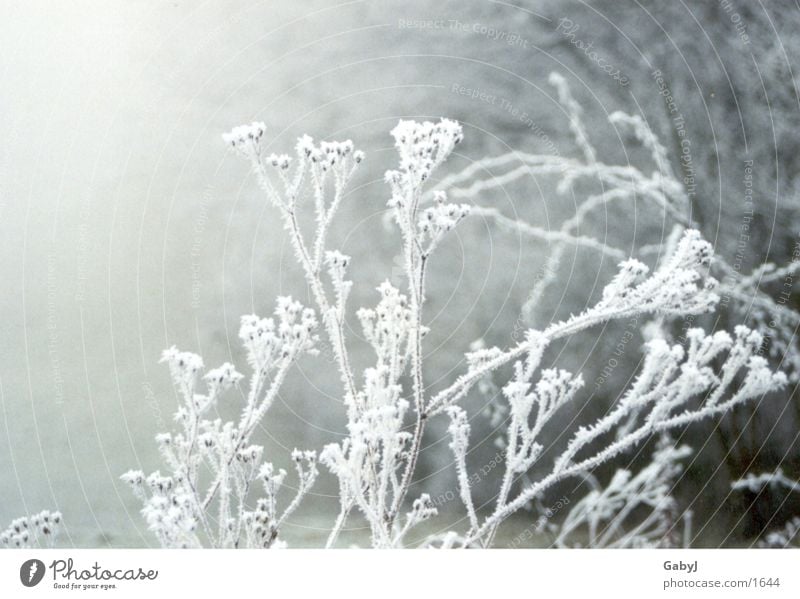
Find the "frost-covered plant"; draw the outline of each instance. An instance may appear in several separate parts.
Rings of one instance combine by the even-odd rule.
[[[548,154],[533,154],[517,151],[473,162],[466,169],[441,179],[426,196],[426,201],[431,201],[439,188],[447,188],[450,197],[470,201],[482,194],[526,177],[549,176],[557,178],[557,193],[568,194],[578,202],[574,215],[552,231],[520,219],[512,219],[493,207],[473,206],[472,213],[493,220],[498,226],[549,244],[552,249],[547,266],[529,293],[523,311],[528,321],[534,324],[541,315],[535,313],[545,293],[556,282],[560,264],[568,248],[576,246],[592,250],[615,260],[626,259],[627,252],[591,235],[591,220],[599,212],[621,205],[631,215],[630,208],[641,201],[652,207],[649,212],[657,223],[668,222],[675,226],[671,239],[679,238],[686,229],[700,229],[692,214],[695,210],[684,185],[672,167],[666,150],[643,117],[617,111],[609,115],[608,120],[622,134],[631,134],[648,153],[652,163],[651,173],[631,164],[622,166],[607,164],[600,160],[583,121],[581,107],[573,97],[565,78],[553,72],[549,79],[569,119],[569,128],[582,157],[577,158]],[[749,273],[741,273],[741,263],[730,263],[718,255],[711,263],[711,271],[720,281],[718,289],[722,306],[730,309],[740,320],[761,331],[772,357],[780,358],[792,382],[800,381],[800,353],[794,333],[800,323],[800,313],[787,304],[785,293],[800,270],[800,259],[796,252],[791,261],[780,266],[768,261]],[[655,253],[662,257],[670,245],[669,240],[664,244],[639,248],[642,254]],[[583,195],[574,188],[580,182],[590,183],[601,191]],[[746,240],[752,216],[744,215],[740,236]],[[763,290],[783,283],[783,293],[773,297]]]
[[[587,472],[585,479],[591,491],[571,508],[560,526],[552,526],[556,535],[554,545],[561,547],[581,546],[584,542],[588,547],[633,548],[669,546],[675,544],[672,538],[676,522],[680,517],[684,527],[681,544],[688,548],[691,536],[691,511],[679,515],[677,503],[671,494],[678,477],[683,470],[681,461],[692,453],[691,447],[683,445],[677,447],[669,436],[663,435],[648,464],[635,473],[627,469],[618,469],[607,485],[603,486],[593,474]]]
[[[61,512],[45,510],[33,515],[14,519],[6,529],[0,533],[0,547],[7,548],[22,548],[53,547],[62,519]]]
[[[332,548],[352,511],[358,511],[368,522],[373,547],[406,547],[410,530],[438,514],[428,493],[409,498],[427,422],[438,415],[449,414],[451,443],[468,528],[426,539],[423,546],[450,547],[490,546],[503,520],[568,477],[591,477],[591,471],[651,437],[702,419],[714,417],[784,384],[786,377],[769,371],[764,360],[755,354],[762,338],[743,326],[732,335],[691,330],[686,347],[657,340],[650,342],[642,372],[615,408],[591,426],[580,428],[541,478],[522,478],[545,460],[539,434],[582,389],[582,376],[541,366],[546,349],[554,342],[608,321],[642,315],[679,316],[709,312],[719,300],[715,280],[707,274],[712,256],[711,246],[694,230],[685,230],[656,270],[623,255],[618,272],[595,306],[539,330],[530,329],[519,343],[509,349],[483,348],[466,354],[467,371],[436,393],[427,386],[424,357],[426,277],[431,259],[449,232],[475,208],[449,202],[445,190],[435,190],[430,208],[422,205],[430,178],[463,139],[460,124],[443,118],[439,123],[402,121],[392,130],[400,166],[385,173],[391,196],[387,204],[401,237],[404,290],[387,281],[379,286],[376,306],[355,312],[376,360],[359,376],[354,372],[345,335],[351,258],[327,245],[328,233],[347,184],[365,156],[349,141],[316,143],[307,135],[298,140],[293,157],[264,152],[265,125],[259,123],[237,128],[223,138],[249,161],[262,189],[281,217],[328,339],[316,342],[314,313],[287,299],[279,302],[277,323],[245,316],[241,333],[253,371],[247,405],[238,424],[207,420],[203,414],[242,377],[228,363],[206,375],[207,394],[196,394],[195,385],[202,367],[201,357],[171,349],[163,354],[184,401],[176,417],[183,431],[158,437],[170,475],[129,473],[124,477],[145,502],[143,513],[164,546],[271,546],[279,529],[316,478],[314,453],[297,453],[299,493],[282,513],[276,507],[276,497],[286,474],[262,463],[262,449],[250,443],[255,424],[262,420],[293,361],[326,342],[339,370],[348,431],[343,441],[325,446],[319,459],[338,480],[340,509],[326,544]],[[502,388],[509,407],[505,472],[493,511],[484,514],[475,509],[468,474],[470,419],[459,404],[474,387],[509,365],[514,375]],[[645,474],[640,487],[617,478],[608,501],[647,501],[655,474]],[[267,496],[249,509],[250,487],[259,480]],[[304,217],[303,203],[313,211],[313,235]],[[210,469],[211,481],[201,492],[203,467]],[[639,536],[656,534],[648,524]],[[665,458],[654,467],[663,474]]]
[[[605,238],[606,231],[593,235],[593,224],[604,211],[625,211],[621,218],[634,213],[630,208],[644,203],[650,209],[637,212],[631,227],[650,222],[655,226],[667,225],[673,229],[663,244],[639,247],[638,254],[668,257],[686,231],[701,228],[695,217],[701,211],[673,167],[666,149],[642,116],[613,112],[608,119],[620,134],[632,135],[646,152],[652,168],[604,163],[592,141],[582,117],[582,108],[574,99],[565,78],[551,73],[550,82],[556,90],[558,100],[569,119],[569,128],[580,153],[578,158],[548,154],[534,154],[518,151],[476,161],[460,172],[444,177],[425,196],[424,201],[430,201],[439,188],[447,188],[450,197],[474,202],[478,197],[527,177],[552,176],[557,182],[556,191],[576,202],[575,213],[553,229],[547,229],[522,219],[507,216],[493,206],[472,205],[472,214],[485,217],[501,228],[546,244],[550,252],[546,264],[530,290],[522,310],[522,318],[513,335],[517,337],[524,321],[529,327],[540,323],[545,316],[541,308],[545,294],[558,283],[561,262],[577,248],[592,250],[583,255],[599,255],[617,261],[626,259],[628,252],[613,245],[624,241]],[[710,271],[719,281],[716,290],[727,321],[744,323],[761,334],[762,346],[757,353],[770,357],[783,367],[791,384],[800,382],[800,350],[795,333],[800,324],[800,314],[788,301],[800,267],[797,247],[786,264],[763,263],[748,273],[742,270],[742,244],[755,224],[752,212],[741,215],[736,256],[715,256],[710,263]],[[657,322],[665,336],[682,325],[680,312],[661,315]],[[490,410],[494,427],[507,414],[502,406]],[[729,444],[723,429],[716,429],[727,451]],[[494,395],[493,381],[484,381],[489,395]],[[746,466],[742,458],[739,473]],[[752,166],[744,174],[751,177]]]
[[[169,474],[163,475],[158,471],[146,476],[140,471],[130,471],[121,476],[143,503],[142,513],[149,527],[164,547],[198,547],[208,544],[215,547],[273,547],[278,537],[280,527],[294,511],[313,484],[317,475],[316,452],[295,450],[292,455],[298,480],[294,497],[282,510],[278,507],[287,473],[263,460],[263,446],[251,443],[252,435],[273,403],[290,368],[302,354],[315,353],[317,322],[313,311],[288,297],[280,297],[272,319],[250,315],[242,317],[239,335],[246,350],[248,362],[252,372],[245,404],[238,423],[205,417],[228,390],[238,385],[243,377],[229,362],[202,374],[204,366],[201,356],[171,348],[163,352],[162,361],[168,365],[174,385],[182,400],[174,418],[182,428],[179,432],[158,434],[156,440]],[[253,492],[263,494],[252,507],[247,501]],[[199,394],[197,384],[202,377],[207,391]]]
[[[478,525],[475,513],[470,514],[471,527],[465,537],[468,542],[479,541],[484,547],[491,544],[498,526],[509,516],[567,477],[582,476],[657,433],[662,433],[710,417],[722,414],[734,407],[784,385],[787,381],[782,373],[772,374],[763,358],[755,355],[762,341],[759,334],[740,325],[734,338],[722,331],[708,336],[700,329],[690,329],[688,349],[678,345],[671,346],[661,339],[653,340],[647,345],[643,368],[630,388],[613,409],[590,426],[579,428],[561,454],[556,457],[549,472],[537,480],[523,485],[515,497],[509,497],[513,482],[524,474],[540,457],[544,447],[537,441],[542,430],[560,408],[570,401],[582,384],[582,378],[563,371],[543,370],[533,384],[545,345],[540,334],[536,352],[528,352],[524,359],[515,363],[514,378],[502,389],[512,409],[508,427],[505,473],[494,511]],[[462,408],[453,407],[449,409],[453,422],[451,433],[463,441],[451,445],[456,455],[457,465],[465,460],[465,439],[470,431]],[[622,488],[622,483],[631,475],[618,472],[611,483],[609,493],[628,493],[615,498],[618,505],[645,501],[645,489],[634,486]],[[646,480],[664,467],[662,453],[641,476]],[[611,519],[611,503],[604,503],[605,519]],[[744,375],[744,381],[736,386],[735,381],[739,374]],[[470,497],[462,482],[461,496]],[[483,364],[499,359],[495,356],[488,356]],[[472,501],[464,502],[469,512]],[[715,368],[714,363],[721,360],[721,366]]]

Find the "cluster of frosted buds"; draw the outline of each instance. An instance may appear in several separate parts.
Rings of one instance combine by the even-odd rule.
[[[270,503],[268,499],[261,498],[257,500],[255,509],[251,512],[246,512],[243,516],[243,523],[249,542],[249,546],[253,548],[269,548],[278,535],[273,507]]]
[[[299,484],[295,498],[287,507],[282,514],[278,515],[278,494],[283,486],[287,474],[284,469],[275,470],[274,466],[270,463],[263,464],[258,472],[258,478],[262,483],[265,491],[266,497],[258,499],[254,510],[250,512],[244,512],[242,521],[249,546],[261,548],[271,547],[276,539],[281,525],[299,505],[300,501],[314,483],[318,472],[316,462],[317,457],[315,451],[303,451],[295,449],[292,453],[292,457],[298,476]]]
[[[278,155],[273,153],[267,159],[268,163],[272,166],[281,170],[286,170],[290,167],[292,158],[286,154],[282,154]]]
[[[225,504],[228,500],[227,494],[229,490],[227,486],[232,481],[242,506],[246,500],[246,496],[251,484],[261,472],[260,466],[263,455],[263,446],[252,444],[234,450],[234,460],[230,463],[231,469],[230,482],[222,481],[222,490]],[[233,533],[237,526],[236,518],[228,517],[228,536],[223,542],[224,546],[234,542]],[[219,463],[223,464],[228,461],[221,453]]]
[[[195,386],[199,373],[203,370],[204,366],[202,358],[198,355],[190,352],[181,352],[173,345],[172,347],[162,352],[161,363],[167,363],[174,383],[184,393],[191,394]]]
[[[328,267],[328,273],[331,278],[336,296],[336,306],[343,310],[352,286],[352,281],[345,279],[346,272],[350,262],[350,256],[345,255],[337,251],[329,251],[325,253],[325,262]]]
[[[394,459],[399,456],[397,452],[401,450],[407,442],[410,433],[401,431],[403,424],[403,418],[408,408],[408,402],[399,398],[394,404],[376,405],[367,409],[353,422],[348,425],[352,437],[355,443],[363,443],[373,449],[379,449],[382,445],[387,453],[387,457]],[[369,400],[375,401],[374,397]]]
[[[303,450],[294,449],[291,455],[297,471],[301,488],[310,487],[313,483],[318,473],[317,464],[317,455],[315,451],[311,450],[301,451]]]
[[[228,144],[245,157],[252,159],[258,159],[261,152],[261,142],[267,126],[262,122],[254,122],[249,125],[238,126],[222,136],[225,143]]]
[[[35,530],[43,535],[53,535],[56,527],[60,525],[62,517],[60,511],[52,512],[45,510],[30,517],[29,521],[31,525]]]
[[[411,434],[402,430],[404,416],[408,408],[408,401],[394,398],[394,403],[370,407],[351,417],[348,427],[350,436],[340,444],[330,444],[326,446],[319,458],[339,480],[342,503],[355,501],[369,521],[374,535],[385,526],[383,515],[387,506],[383,503],[385,499],[374,485],[384,486],[397,477],[397,471],[406,457]],[[369,404],[373,402],[385,401],[373,396],[362,400]]]
[[[748,370],[747,375],[738,393],[749,396],[757,396],[785,386],[788,380],[784,372],[772,372],[766,359],[759,354],[763,343],[763,336],[758,331],[752,330],[742,325],[737,325],[734,330],[734,341],[729,353],[728,359],[722,370],[722,378],[724,382],[735,374],[735,369],[737,364],[744,366],[745,361]]]
[[[120,477],[121,480],[130,486],[135,496],[143,501],[146,497],[145,486],[145,474],[140,470],[129,470]]]
[[[238,450],[235,455],[236,461],[241,464],[254,466],[260,463],[263,453],[263,446],[252,444]]]
[[[409,190],[418,188],[451,153],[456,145],[463,140],[463,130],[457,122],[447,119],[441,119],[438,123],[409,121],[401,120],[391,133],[395,140],[395,145],[400,156],[399,170],[387,172],[386,179],[392,187],[393,194],[401,203]]]
[[[614,302],[621,302],[627,300],[632,291],[635,290],[636,285],[644,280],[649,271],[648,267],[640,261],[633,259],[629,259],[619,264],[619,271],[612,281],[606,285],[603,291],[603,303],[610,305]]]
[[[581,375],[575,376],[565,370],[546,369],[541,372],[540,379],[533,390],[528,374],[521,361],[515,364],[515,374],[511,381],[503,387],[503,392],[509,403],[511,417],[508,428],[508,447],[507,464],[510,471],[524,473],[537,461],[542,449],[536,440],[544,426],[562,406],[571,401],[577,392],[584,385]],[[535,421],[529,422],[535,405]]]
[[[358,394],[359,404],[363,410],[378,407],[391,406],[396,405],[400,398],[402,390],[401,385],[397,384],[396,379],[392,377],[389,366],[381,364],[373,368],[367,368],[364,372],[364,385],[363,390]]]
[[[381,298],[375,309],[362,309],[358,311],[365,337],[375,350],[377,359],[375,367],[364,369],[364,388],[357,393],[353,405],[348,405],[349,429],[350,437],[341,444],[327,445],[320,458],[339,479],[343,502],[355,500],[369,520],[375,537],[385,540],[383,513],[387,506],[377,501],[382,492],[377,492],[376,484],[384,488],[396,477],[397,470],[406,457],[411,434],[402,430],[409,403],[401,398],[402,390],[399,379],[404,370],[409,350],[408,342],[413,326],[407,298],[387,281],[378,287]]]
[[[153,494],[167,494],[171,492],[175,486],[173,478],[168,476],[162,476],[158,470],[148,476],[145,482]]]
[[[431,250],[439,242],[444,235],[455,227],[458,222],[467,216],[470,212],[470,206],[463,204],[458,205],[454,204],[446,204],[446,194],[442,191],[436,191],[434,194],[434,206],[424,210],[419,218],[418,227],[423,236],[427,236],[430,240]]]
[[[360,309],[357,313],[367,340],[374,348],[379,359],[397,350],[404,343],[413,327],[411,315],[406,296],[402,294],[389,281],[384,281],[377,289],[382,297],[375,309]]]
[[[662,288],[662,294],[658,301],[662,311],[685,314],[689,313],[706,312],[712,309],[719,299],[712,291],[716,286],[716,280],[706,277],[704,287],[699,286],[704,274],[700,269],[708,269],[713,255],[713,249],[710,243],[702,239],[699,231],[691,230],[685,233],[668,263],[651,278],[653,284]]]
[[[141,470],[131,470],[120,476],[121,480],[130,486],[135,496],[143,501],[144,505],[142,512],[151,531],[155,533],[163,544],[170,547],[181,546],[186,542],[186,535],[193,532],[196,527],[196,518],[194,514],[194,503],[189,495],[183,493],[179,484],[171,477],[162,475],[157,471],[146,477]],[[181,478],[178,483],[182,482]]]
[[[350,262],[350,256],[345,255],[337,251],[327,251],[325,257],[326,262],[329,268],[332,279],[342,279]]]
[[[165,547],[179,548],[194,547],[199,545],[195,532],[197,528],[197,519],[195,515],[195,502],[188,493],[178,493],[154,494],[145,502],[142,512],[149,529],[156,535]]]
[[[448,406],[447,412],[451,420],[448,429],[451,438],[450,447],[456,456],[465,456],[469,446],[470,425],[469,425],[466,412],[458,406]]]
[[[711,335],[706,335],[702,329],[697,328],[689,329],[686,334],[688,345],[686,349],[679,346],[668,347],[666,343],[652,340],[649,348],[661,363],[650,366],[661,374],[670,373],[677,370],[679,363],[685,358],[685,363],[680,365],[681,375],[685,380],[686,392],[695,394],[701,393],[706,389],[721,384],[713,368],[714,360],[725,351],[730,351],[725,367],[733,374],[746,364],[750,355],[757,349],[761,338],[758,334],[743,327],[740,331],[742,337],[735,342],[726,331],[718,331]],[[757,375],[760,369],[755,369],[754,374]]]
[[[0,533],[0,546],[12,548],[21,548],[30,547],[35,544],[40,535],[47,544],[51,545],[62,519],[61,513],[57,511],[53,512],[45,510],[28,517],[22,517],[14,519],[5,531]]]
[[[201,433],[198,436],[198,447],[202,450],[215,451],[221,456],[231,456],[235,450],[239,439],[239,432],[230,421],[223,423],[219,418],[213,421],[203,420],[200,424],[200,429]]]
[[[319,473],[318,466],[317,455],[316,451],[309,450],[303,451],[295,449],[292,453],[292,457],[299,482],[295,497],[280,518],[279,523],[284,522],[298,507],[302,499],[309,491],[314,484]]]
[[[392,405],[396,404],[401,392],[398,380],[404,371],[410,349],[409,344],[410,334],[413,328],[411,314],[406,297],[386,280],[377,289],[381,295],[381,299],[375,309],[362,308],[357,312],[366,340],[372,345],[377,357],[376,367],[364,370],[365,386],[363,391],[358,394],[357,402],[361,411],[377,406]]]
[[[333,171],[346,176],[350,174],[354,166],[360,164],[364,158],[364,152],[354,149],[354,143],[350,140],[341,142],[335,141],[329,142],[323,141],[316,145],[310,136],[305,135],[297,140],[296,150],[299,160],[309,162],[313,172],[318,176],[323,175],[329,171]],[[283,163],[278,156],[279,168]]]
[[[315,353],[314,346],[319,337],[315,334],[317,326],[314,310],[310,308],[304,308],[300,302],[293,301],[291,297],[278,297],[275,315],[278,319],[277,332],[280,343],[280,357],[284,359],[292,359],[304,352]]]
[[[674,373],[680,383],[683,394],[700,394],[709,389],[714,389],[703,404],[703,408],[712,408],[724,399],[724,393],[739,372],[746,368],[747,374],[735,395],[739,397],[754,397],[782,387],[787,383],[784,373],[771,371],[766,360],[757,354],[762,344],[762,335],[741,325],[734,328],[734,338],[723,330],[708,336],[700,328],[690,329],[687,333],[688,347],[685,351],[681,346],[666,347],[665,343],[654,340],[649,343],[645,367],[653,377],[663,378]],[[716,360],[727,350],[728,355],[717,373],[712,368]],[[664,401],[659,403],[654,411],[669,411],[672,407],[669,402]]]
[[[248,361],[252,368],[257,372],[281,359],[293,359],[303,352],[314,353],[314,346],[318,338],[315,333],[317,326],[314,311],[293,300],[289,297],[279,297],[275,313],[277,323],[271,318],[261,318],[255,315],[242,316],[239,335],[247,352]]]
[[[691,230],[685,233],[672,256],[652,276],[645,278],[649,271],[647,266],[636,260],[627,260],[620,265],[620,271],[604,290],[602,300],[591,311],[595,313],[626,310],[631,312],[654,311],[669,314],[695,314],[709,312],[720,299],[713,291],[717,281],[707,276],[703,285],[704,275],[699,271],[708,267],[713,253],[711,245],[702,239],[697,231]]]
[[[334,168],[338,164],[343,162],[346,158],[355,152],[352,140],[347,140],[343,142],[321,142],[317,148],[311,153],[310,158],[311,162],[319,165],[323,171]],[[359,152],[359,163],[362,156]]]
[[[243,378],[243,375],[236,371],[235,367],[229,363],[225,363],[219,367],[209,371],[203,377],[207,384],[209,392],[209,397],[214,398],[218,397],[224,392],[237,385],[239,381]]]
[[[280,469],[276,472],[273,464],[268,462],[262,465],[258,473],[258,477],[261,481],[264,487],[268,499],[273,500],[276,498],[279,491],[282,486],[287,474],[286,470]]]
[[[197,417],[213,406],[223,393],[237,384],[243,377],[230,363],[226,363],[221,366],[210,371],[203,377],[208,389],[208,394],[201,394],[195,393],[195,387],[200,373],[204,367],[203,361],[200,356],[190,352],[181,352],[174,346],[163,351],[161,361],[168,364],[173,382],[184,399],[184,405],[180,407],[176,413],[176,420],[188,422]]]
[[[298,138],[295,149],[297,154],[301,159],[306,158],[310,158],[311,156],[316,150],[313,138],[307,134]]]
[[[360,477],[361,468],[369,465],[361,461],[366,455],[365,450],[370,449],[372,459],[383,458],[382,466],[387,472],[392,471],[397,467],[397,460],[402,458],[403,452],[411,437],[411,433],[402,431],[404,417],[409,405],[407,401],[399,399],[399,387],[395,387],[392,393],[380,397],[370,396],[366,399],[367,407],[348,424],[350,438],[340,447],[334,444],[326,446],[321,458],[336,474],[339,467],[346,467],[351,470],[346,474],[356,480]],[[337,467],[332,467],[331,461],[338,462]],[[378,391],[383,393],[384,389],[377,387]],[[348,458],[341,462],[346,453]]]
[[[437,515],[438,511],[428,493],[422,493],[420,497],[414,500],[411,511],[407,515],[408,520],[411,524],[411,526],[427,520]]]
[[[247,352],[248,363],[256,371],[273,362],[278,354],[279,342],[276,334],[274,321],[270,318],[261,318],[256,314],[241,316],[239,335]]]
[[[130,471],[121,478],[131,486],[137,496],[142,497],[149,491],[150,495],[144,502],[142,513],[150,529],[165,547],[191,547],[199,545],[195,533],[197,528],[196,503],[193,497],[185,489],[184,479],[180,475],[177,479],[162,475],[157,471],[144,478],[141,471]]]

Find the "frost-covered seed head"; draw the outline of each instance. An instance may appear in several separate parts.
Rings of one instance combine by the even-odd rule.
[[[262,122],[254,122],[249,125],[244,125],[233,128],[231,131],[223,135],[223,140],[238,152],[249,158],[255,158],[260,155],[262,138],[266,130],[266,125]]]

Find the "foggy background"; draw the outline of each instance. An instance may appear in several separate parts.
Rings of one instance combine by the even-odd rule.
[[[358,339],[355,307],[376,303],[375,287],[385,278],[401,283],[398,234],[385,226],[387,190],[381,175],[396,162],[389,131],[399,118],[454,118],[464,125],[465,141],[439,174],[454,172],[483,157],[518,151],[574,156],[578,153],[547,77],[552,70],[566,76],[583,108],[590,136],[609,164],[642,164],[650,159],[636,143],[620,137],[604,119],[616,109],[644,115],[671,152],[675,139],[652,71],[667,75],[692,140],[699,214],[705,236],[728,259],[735,253],[742,206],[742,161],[753,159],[758,221],[744,259],[746,272],[766,259],[787,261],[797,238],[798,104],[793,72],[800,52],[800,11],[795,2],[733,2],[732,13],[722,2],[502,2],[138,1],[110,0],[57,2],[0,0],[0,413],[0,522],[46,508],[64,512],[63,545],[145,546],[155,544],[138,513],[139,503],[118,477],[131,467],[151,471],[161,466],[153,437],[170,426],[177,401],[166,368],[157,364],[161,350],[172,345],[201,354],[209,368],[229,359],[246,372],[237,334],[240,314],[271,312],[276,294],[308,295],[275,212],[268,207],[245,163],[228,152],[219,135],[234,126],[256,120],[267,123],[267,152],[288,152],[303,132],[321,139],[352,139],[367,155],[337,218],[330,244],[353,256],[349,338]],[[430,264],[426,383],[439,388],[459,374],[462,356],[474,339],[504,347],[548,248],[477,219],[464,221]],[[783,465],[788,474],[799,473],[797,402],[788,393],[762,408],[743,437],[735,420],[697,428],[688,440],[700,453],[677,490],[683,505],[696,510],[701,546],[746,543],[767,521],[778,525],[794,507],[782,497],[766,498],[755,508],[728,493],[729,482],[747,472]],[[293,447],[319,449],[345,432],[338,377],[332,364],[306,357],[291,375],[260,436],[270,460],[284,465]],[[609,260],[582,251],[564,260],[562,280],[538,312],[540,324],[590,305],[616,270]],[[554,194],[554,181],[526,179],[481,197],[479,203],[554,229],[575,212],[572,198]],[[325,469],[317,486],[283,533],[292,545],[316,544],[337,515],[336,482]],[[627,249],[662,241],[670,226],[623,212],[600,214],[587,233]],[[454,488],[444,421],[430,427],[417,484],[435,496]],[[596,331],[564,348],[563,368],[583,368],[586,381],[594,381],[627,324],[618,323],[599,344]],[[567,419],[600,413],[639,363],[633,350],[606,396],[574,407]],[[563,17],[580,26],[576,34],[625,77],[624,84],[604,71],[557,29]],[[488,419],[473,437],[482,441],[472,456],[477,469],[497,452]],[[238,411],[236,394],[229,394],[220,416],[231,419]],[[363,345],[355,359],[362,368],[371,358]],[[462,89],[479,90],[497,99],[485,102]],[[486,407],[476,396],[468,404],[472,412]]]

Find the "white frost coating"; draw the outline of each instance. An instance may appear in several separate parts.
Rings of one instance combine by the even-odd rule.
[[[333,547],[354,509],[366,519],[374,547],[454,547],[491,546],[499,526],[514,512],[539,499],[558,482],[572,476],[592,482],[592,492],[566,515],[557,536],[564,545],[576,529],[589,526],[596,546],[656,544],[674,507],[661,478],[673,476],[688,450],[663,443],[650,464],[638,473],[620,470],[604,488],[591,472],[652,437],[693,422],[719,416],[733,407],[785,385],[785,376],[771,372],[757,352],[762,336],[744,327],[708,335],[698,328],[688,332],[686,345],[670,344],[656,336],[646,345],[644,365],[615,408],[589,426],[579,428],[556,455],[543,453],[542,433],[560,410],[581,395],[582,377],[558,368],[540,368],[551,343],[608,321],[646,315],[684,316],[712,311],[718,301],[717,282],[708,274],[713,249],[691,228],[675,233],[664,258],[652,273],[641,261],[625,258],[597,303],[578,314],[524,334],[524,340],[509,349],[475,347],[466,356],[467,369],[434,394],[426,387],[423,357],[425,286],[429,260],[454,228],[474,210],[469,204],[448,203],[447,197],[470,197],[471,191],[426,190],[426,184],[463,139],[461,125],[445,118],[438,122],[402,121],[392,130],[400,166],[385,173],[390,192],[388,205],[402,238],[403,290],[387,281],[378,286],[376,304],[355,311],[376,361],[360,373],[354,372],[344,326],[351,287],[352,259],[326,242],[347,185],[365,156],[350,141],[317,143],[307,135],[298,140],[293,155],[263,153],[264,125],[259,123],[234,129],[224,140],[248,160],[267,198],[281,217],[317,311],[286,298],[279,299],[274,318],[243,317],[240,333],[251,372],[246,402],[237,423],[208,418],[209,409],[244,378],[228,363],[205,373],[201,357],[172,348],[163,355],[183,402],[175,416],[180,430],[156,437],[169,474],[130,472],[122,477],[143,501],[145,521],[165,546],[278,547],[281,526],[292,514],[317,478],[317,455],[313,451],[293,452],[297,481],[294,497],[283,502],[289,474],[264,459],[263,448],[250,442],[253,432],[270,408],[291,366],[304,355],[328,350],[336,361],[347,422],[347,437],[322,449],[318,459],[338,481],[340,509],[326,543]],[[511,379],[500,385],[507,417],[504,472],[494,505],[484,514],[474,504],[469,473],[470,417],[458,403],[476,386],[503,372],[506,365],[513,368]],[[465,524],[419,542],[408,540],[414,528],[438,514],[428,494],[408,498],[428,419],[446,413]],[[603,176],[624,194],[644,194],[674,212],[681,208],[677,199],[664,192],[663,182],[626,168],[609,167]],[[562,101],[571,108],[571,127],[583,149],[586,163],[532,159],[530,164],[550,172],[565,166],[576,169],[568,178],[601,168],[563,80],[553,78]],[[615,121],[632,127],[659,162],[665,153],[639,121],[616,114]],[[642,524],[629,526],[630,511],[643,503],[653,508]],[[582,242],[570,226],[560,232],[559,243]],[[313,208],[313,223],[302,222],[300,204]],[[316,314],[320,317],[326,339],[318,340]],[[471,174],[449,178],[454,184],[465,182]],[[207,392],[195,389],[203,379]],[[634,177],[633,189],[624,182]]]
[[[317,323],[314,312],[288,297],[280,297],[277,302],[274,319],[251,315],[242,317],[239,335],[247,352],[247,360],[252,370],[247,397],[238,424],[205,417],[227,391],[238,385],[244,376],[227,363],[202,375],[207,393],[199,393],[197,387],[204,365],[199,355],[171,348],[163,352],[162,361],[166,363],[182,402],[175,415],[180,432],[158,434],[156,440],[169,475],[157,471],[146,477],[141,471],[130,471],[121,477],[143,502],[142,513],[149,527],[164,547],[272,547],[278,540],[279,529],[310,489],[317,475],[316,453],[312,451],[294,451],[293,456],[298,481],[294,497],[282,511],[278,507],[278,501],[287,473],[263,461],[263,447],[249,442],[253,433],[271,406],[289,369],[301,355],[317,353]],[[247,506],[248,495],[256,485],[262,486],[264,495],[251,510]]]

